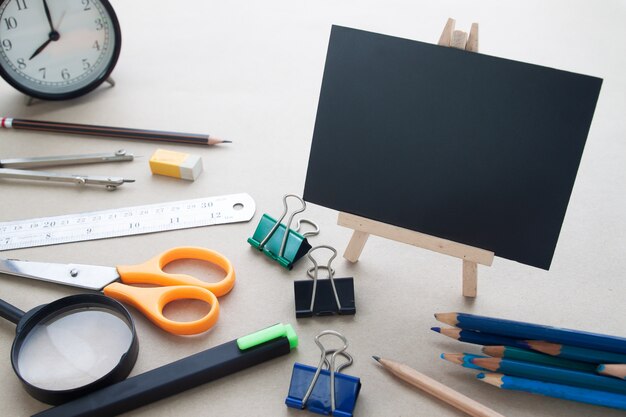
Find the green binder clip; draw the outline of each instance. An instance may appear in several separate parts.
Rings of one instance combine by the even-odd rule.
[[[304,256],[312,247],[308,242],[306,237],[319,234],[319,227],[312,221],[305,219],[298,219],[295,230],[290,228],[295,215],[302,212],[306,209],[306,204],[302,198],[292,194],[288,194],[283,197],[284,210],[278,221],[267,214],[263,215],[252,237],[247,240],[250,245],[259,250],[285,268],[290,270],[295,262]],[[281,222],[288,213],[287,197],[292,197],[300,201],[302,207],[292,212],[288,219],[286,225]],[[299,233],[301,223],[307,223],[313,226],[315,230],[304,233]]]

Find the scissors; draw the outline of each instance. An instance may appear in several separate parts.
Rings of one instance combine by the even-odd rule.
[[[185,335],[197,334],[206,331],[216,323],[219,315],[219,304],[216,298],[227,294],[235,284],[235,273],[232,265],[228,259],[216,251],[199,247],[177,247],[167,250],[142,264],[127,266],[107,267],[90,265],[35,262],[9,259],[0,259],[0,273],[58,283],[88,289],[102,291],[107,296],[129,304],[136,308],[155,324],[164,330],[174,334]],[[185,274],[172,274],[162,271],[165,265],[179,259],[192,259],[205,261],[220,267],[227,275],[217,283],[205,282]],[[195,321],[179,322],[168,319],[163,314],[163,309],[167,303],[181,299],[197,299],[210,304],[211,309],[205,316]],[[158,287],[137,287],[124,284],[152,284]]]

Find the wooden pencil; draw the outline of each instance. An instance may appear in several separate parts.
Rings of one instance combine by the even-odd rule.
[[[597,368],[597,372],[604,375],[615,377],[621,379],[626,379],[626,364],[600,364]]]
[[[531,341],[527,341],[528,346],[532,349],[555,357],[586,362],[594,364],[611,363],[626,363],[626,355],[617,353],[579,347],[574,346],[570,346],[542,341]]]
[[[471,416],[480,417],[503,417],[502,415],[474,400],[427,376],[413,369],[408,366],[391,360],[373,356],[374,359],[381,364],[383,368],[392,374],[413,386],[418,388],[462,411]]]
[[[486,346],[482,348],[482,352],[490,356],[523,361],[568,369],[590,372],[595,372],[596,368],[594,364],[556,357],[546,354],[508,346]]]
[[[509,390],[521,391],[584,403],[626,410],[626,396],[619,394],[588,389],[538,381],[495,373],[481,373],[476,376],[479,380],[502,389]]]
[[[626,338],[601,334],[554,327],[510,320],[501,319],[462,313],[439,313],[434,315],[438,321],[466,330],[470,330],[482,332],[524,340],[540,340],[567,345],[612,352],[626,354]]]
[[[3,117],[0,116],[0,127],[11,129],[26,130],[55,133],[72,134],[91,136],[97,136],[120,139],[128,139],[161,142],[167,142],[202,145],[214,145],[222,143],[232,143],[228,141],[219,138],[204,134],[196,134],[149,130],[92,125],[31,120]]]
[[[476,358],[469,361],[482,368],[512,376],[547,382],[562,384],[603,391],[608,391],[626,395],[626,382],[592,373],[572,370],[500,358]]]

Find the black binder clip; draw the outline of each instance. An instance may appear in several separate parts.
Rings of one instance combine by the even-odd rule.
[[[315,336],[315,342],[321,350],[321,357],[317,368],[296,362],[293,369],[289,391],[285,402],[288,407],[299,409],[305,409],[318,414],[329,415],[336,417],[352,417],[361,386],[360,378],[340,373],[340,371],[353,363],[352,357],[346,351],[348,344],[346,338],[338,332],[331,330],[326,330]],[[343,342],[343,346],[338,349],[326,350],[319,340],[323,335],[333,335],[339,337]],[[348,361],[335,368],[336,358],[340,354]],[[332,355],[329,362],[326,355]],[[322,369],[326,365],[327,369]]]
[[[352,315],[356,314],[354,287],[353,278],[333,278],[334,271],[331,267],[332,260],[337,256],[337,251],[330,246],[322,245],[310,249],[307,255],[312,262],[314,266],[307,270],[307,274],[312,280],[302,280],[294,282],[295,303],[296,315],[297,318],[338,314],[343,315]],[[329,260],[327,266],[319,266],[311,254],[314,250],[325,248],[330,250],[334,253]],[[318,275],[319,269],[326,269],[328,273],[328,279],[318,279]]]
[[[292,222],[295,215],[302,212],[306,209],[306,204],[302,198],[292,194],[288,194],[283,197],[284,210],[280,218],[277,220],[266,214],[263,215],[252,237],[247,240],[253,247],[261,251],[266,255],[287,269],[292,269],[294,263],[307,253],[311,247],[306,238],[319,233],[319,227],[313,222],[309,220],[303,219],[298,220],[295,230],[290,228]],[[288,211],[287,197],[294,197],[302,203],[302,207],[292,213],[289,217],[286,225],[281,223]],[[299,231],[301,223],[307,223],[313,226],[315,230],[300,234]]]

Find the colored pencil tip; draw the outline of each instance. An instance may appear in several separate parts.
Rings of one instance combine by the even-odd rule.
[[[606,368],[607,367],[603,364],[602,364],[597,367],[597,371],[600,372],[604,371]]]
[[[437,332],[437,333],[441,333],[441,328],[439,327],[431,327],[431,330]]]
[[[380,357],[376,356],[372,356],[372,358],[378,362],[380,362]]]
[[[223,140],[222,143],[234,143],[230,140]]]
[[[484,373],[480,373],[475,376],[479,379],[483,379],[485,378],[485,374]]]
[[[445,359],[445,353],[442,353],[440,356],[441,359]]]

